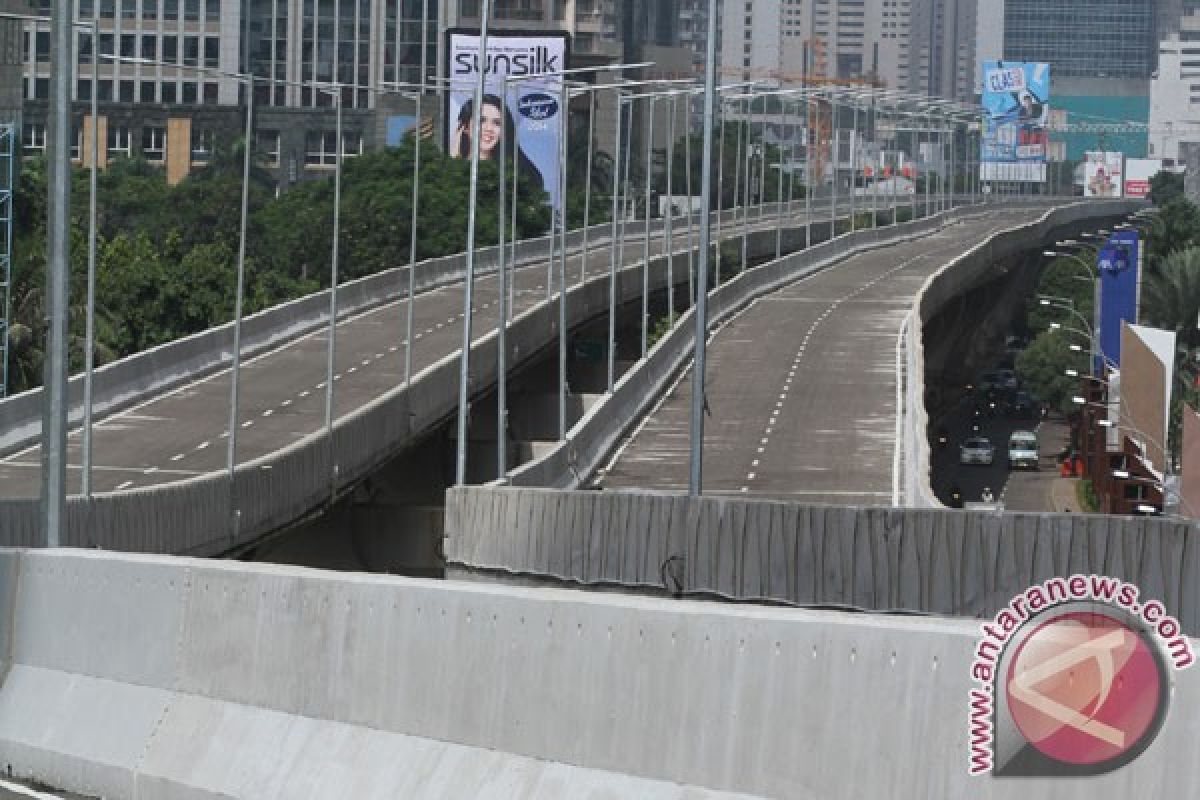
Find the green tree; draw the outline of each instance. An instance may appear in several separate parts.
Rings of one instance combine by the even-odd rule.
[[[1148,273],[1157,272],[1167,257],[1173,252],[1200,245],[1200,210],[1184,197],[1177,197],[1167,202],[1153,218],[1152,226],[1148,237],[1146,259]]]
[[[1072,398],[1078,390],[1079,380],[1066,375],[1067,369],[1074,369],[1083,374],[1088,371],[1088,354],[1069,349],[1071,343],[1082,344],[1073,337],[1060,332],[1044,332],[1035,337],[1028,347],[1017,358],[1015,367],[1022,384],[1029,387],[1044,402],[1064,412],[1073,410]]]
[[[1150,200],[1154,205],[1162,207],[1176,199],[1183,198],[1184,194],[1184,180],[1182,175],[1165,171],[1160,171],[1150,179]]]
[[[1193,247],[1174,252],[1164,260],[1157,271],[1148,275],[1144,281],[1141,312],[1144,320],[1154,326],[1177,332],[1180,343],[1191,349],[1200,346],[1200,333],[1197,329],[1197,322],[1200,317],[1200,247]]]
[[[1041,305],[1041,297],[1063,298],[1090,324],[1094,317],[1094,299],[1095,285],[1094,280],[1088,280],[1084,264],[1095,264],[1095,251],[1084,249],[1078,253],[1079,261],[1069,258],[1056,259],[1047,264],[1039,278],[1035,294],[1027,301],[1026,324],[1029,331],[1035,335],[1048,329],[1051,323],[1056,322],[1079,328],[1079,320],[1073,315],[1059,307]]]

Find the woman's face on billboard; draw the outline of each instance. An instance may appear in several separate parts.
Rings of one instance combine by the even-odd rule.
[[[498,143],[502,139],[504,126],[503,113],[498,107],[485,103],[482,107],[480,154],[482,158],[492,158]]]

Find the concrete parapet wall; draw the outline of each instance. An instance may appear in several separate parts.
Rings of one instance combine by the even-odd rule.
[[[1027,587],[1051,577],[1098,573],[1137,583],[1145,596],[1162,600],[1192,637],[1200,632],[1200,527],[1161,518],[1123,518],[1106,516],[1009,514],[799,505],[779,502],[627,492],[585,492],[467,487],[448,491],[445,551],[452,575],[511,575],[525,578],[717,595],[738,600],[764,600],[808,606],[841,606],[873,611],[905,611],[971,617],[991,616]],[[669,572],[679,581],[663,586]]]
[[[1077,202],[1051,211],[1035,224],[999,233],[952,261],[928,279],[918,294],[906,327],[903,352],[898,359],[904,370],[903,418],[901,422],[903,463],[901,467],[905,494],[902,503],[907,507],[940,508],[930,482],[931,468],[928,434],[928,412],[925,406],[925,367],[923,332],[925,327],[947,304],[973,286],[988,279],[988,273],[1005,260],[1052,241],[1054,231],[1086,221],[1117,217],[1145,207],[1145,202],[1130,200]]]
[[[1188,711],[1200,700],[1200,670],[1175,674],[1173,707],[1155,744],[1133,764],[1100,779],[1007,781],[967,777],[966,702],[977,627],[965,621],[874,616],[337,574],[281,567],[60,551],[11,553],[19,568],[14,604],[1,622],[12,631],[13,666],[0,688],[0,764],[15,776],[107,798],[246,798],[252,800],[415,798],[619,798],[691,800],[742,798],[972,797],[1023,800],[1182,795],[1200,782],[1200,765],[1193,756],[1200,720]]]

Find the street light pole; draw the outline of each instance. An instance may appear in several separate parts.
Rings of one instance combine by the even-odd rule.
[[[335,104],[336,149],[334,187],[333,232],[331,258],[331,275],[329,321],[327,338],[326,389],[325,427],[330,469],[330,500],[335,496],[338,474],[338,467],[334,459],[333,427],[334,423],[334,382],[338,283],[341,185],[343,160],[343,138],[342,121],[343,117],[342,88],[336,85],[332,91]]]
[[[646,157],[645,166],[645,203],[644,238],[642,272],[641,343],[641,357],[645,358],[648,348],[649,284],[650,240],[650,221],[652,157],[655,97],[648,97]]]
[[[64,6],[51,19],[50,151],[48,155],[48,179],[46,313],[47,328],[42,431],[42,476],[41,499],[46,547],[57,547],[62,545],[66,532],[68,318],[70,247],[69,235],[70,221],[70,95],[74,72],[71,15]]]
[[[490,0],[481,0],[480,7],[479,67],[472,112],[471,158],[468,209],[468,219],[462,350],[460,362],[458,419],[457,424],[456,485],[461,487],[466,482],[469,387],[470,351],[472,336],[474,275],[475,269],[476,209],[478,194],[478,180],[483,98],[485,93],[487,41],[490,12]]]
[[[90,134],[88,261],[85,349],[85,367],[83,399],[83,425],[81,445],[82,466],[81,490],[90,514],[92,487],[94,359],[95,341],[95,306],[97,238],[98,144],[98,4],[93,2],[93,14],[91,22],[91,40],[92,52],[90,96],[91,129]]]
[[[237,503],[235,479],[239,400],[241,353],[241,341],[245,271],[245,259],[251,156],[252,152],[254,87],[254,76],[248,75],[246,82],[247,105],[244,138],[242,189],[240,201],[239,238],[236,272],[235,318],[230,397],[229,430],[227,453],[227,467],[229,483],[232,533],[234,539],[239,534],[240,510]]]
[[[716,20],[718,0],[709,0],[704,97],[704,133],[702,177],[702,204],[704,212],[701,218],[698,281],[696,297],[695,333],[690,436],[689,495],[695,497],[702,493],[705,396],[705,382],[707,331],[707,304],[709,247],[711,236],[711,216],[709,212],[712,186],[711,164],[716,90]]]
[[[612,233],[610,239],[609,319],[607,392],[611,395],[615,384],[615,346],[618,256],[618,230],[621,214],[621,186],[622,134],[623,130],[622,113],[625,104],[622,95],[617,96],[617,113],[612,184]]]
[[[407,296],[406,301],[405,348],[405,364],[404,381],[406,388],[411,382],[414,327],[415,277],[419,219],[420,175],[422,140],[421,134],[423,98],[426,88],[429,0],[423,0],[422,11],[420,71],[420,87],[416,98],[415,109],[413,183],[410,225],[410,245]]]

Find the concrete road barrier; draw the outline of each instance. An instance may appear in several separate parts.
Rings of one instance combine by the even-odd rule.
[[[0,767],[18,777],[106,798],[296,800],[601,798],[693,800],[749,798],[804,800],[876,797],[1023,800],[1187,796],[1200,782],[1200,763],[1193,757],[1199,732],[1200,669],[1174,674],[1172,708],[1151,750],[1117,772],[1099,778],[1006,780],[968,777],[966,701],[978,629],[973,622],[863,615],[325,573],[294,568],[73,551],[0,553],[6,576],[16,569],[16,588],[0,619],[0,639],[13,664],[0,683]]]

